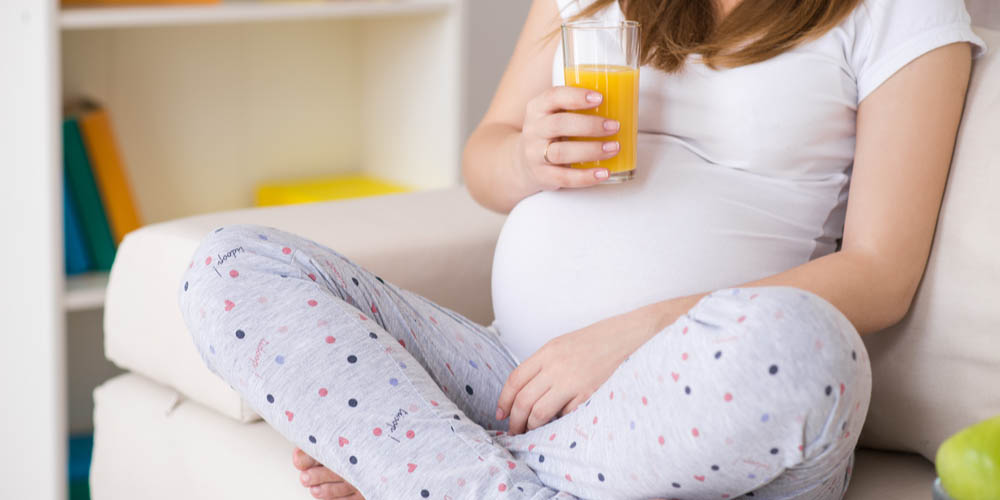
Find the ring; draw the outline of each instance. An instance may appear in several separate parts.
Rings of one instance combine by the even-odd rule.
[[[551,165],[555,165],[550,159],[549,161],[548,154],[549,148],[552,144],[555,141],[549,141],[545,148],[543,155],[543,161],[547,164]]]

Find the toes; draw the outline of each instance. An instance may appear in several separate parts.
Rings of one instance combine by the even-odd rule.
[[[304,486],[312,486],[327,483],[344,482],[343,478],[326,467],[321,465],[317,465],[306,470],[300,474],[300,480]]]
[[[319,464],[317,461],[297,447],[293,452],[293,465],[299,470],[303,471]]]
[[[326,500],[329,499],[340,499],[344,497],[348,497],[357,491],[350,485],[343,482],[338,483],[326,483],[319,485],[310,487],[309,491],[314,498]]]

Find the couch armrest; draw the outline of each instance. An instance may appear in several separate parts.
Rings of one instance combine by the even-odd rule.
[[[150,225],[128,234],[119,248],[108,285],[104,319],[106,357],[122,368],[136,372],[172,387],[188,397],[236,419],[247,421],[256,418],[233,390],[204,367],[181,318],[176,296],[182,274],[203,236],[222,225],[241,223],[271,226],[303,236],[334,249],[393,284],[425,296],[480,323],[488,324],[492,319],[490,279],[493,250],[504,217],[478,206],[463,188],[456,188],[333,202],[251,209],[201,215]]]

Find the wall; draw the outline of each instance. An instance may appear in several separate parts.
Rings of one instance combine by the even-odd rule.
[[[1000,29],[1000,1],[996,0],[967,0],[968,7],[973,19],[973,23],[977,25],[986,26],[996,29]]]
[[[468,0],[465,4],[467,46],[465,56],[465,67],[464,83],[466,90],[465,108],[463,119],[463,141],[474,129],[486,111],[509,59],[531,4],[531,0]]]

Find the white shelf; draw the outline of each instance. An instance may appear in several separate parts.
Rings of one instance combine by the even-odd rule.
[[[169,26],[313,19],[379,17],[431,13],[445,10],[454,5],[455,0],[331,0],[288,2],[249,0],[247,1],[205,5],[106,7],[78,7],[62,9],[59,14],[59,25],[62,30],[71,30],[157,26]]]
[[[65,307],[68,312],[101,308],[104,304],[109,272],[91,272],[67,277],[66,284]]]

